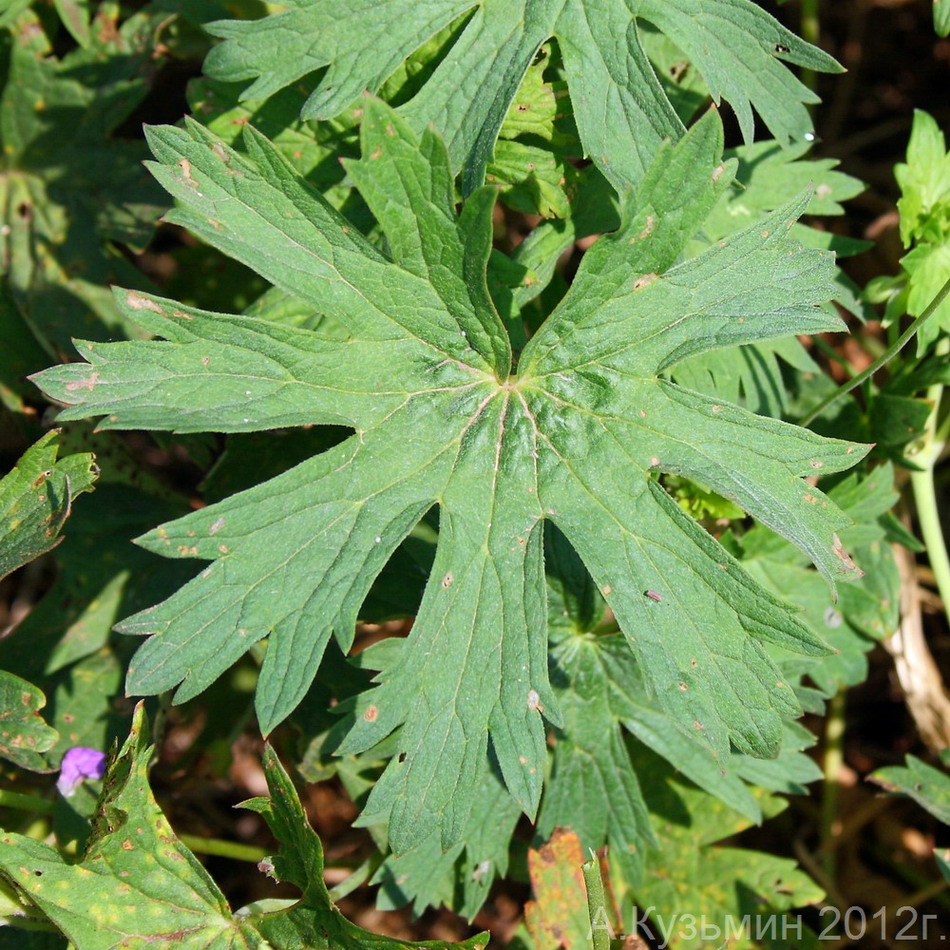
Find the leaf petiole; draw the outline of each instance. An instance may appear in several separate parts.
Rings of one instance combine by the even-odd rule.
[[[48,799],[4,789],[0,789],[0,807],[33,812],[46,815],[52,814],[54,809],[54,803]]]

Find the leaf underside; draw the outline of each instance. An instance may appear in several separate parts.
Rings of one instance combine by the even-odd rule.
[[[352,437],[267,482],[158,528],[139,541],[158,553],[213,562],[173,597],[124,621],[123,632],[149,636],[131,663],[127,690],[145,695],[178,687],[178,702],[200,693],[255,642],[269,638],[257,689],[257,711],[266,734],[304,697],[331,635],[348,650],[360,606],[375,576],[424,513],[438,506],[439,540],[432,570],[410,638],[361,697],[341,753],[364,751],[398,729],[396,754],[370,797],[366,812],[388,816],[391,847],[401,853],[439,829],[445,850],[461,838],[476,794],[465,777],[482,771],[489,740],[507,789],[529,816],[537,810],[547,753],[545,721],[561,722],[548,677],[543,541],[544,522],[555,523],[578,553],[612,610],[659,706],[712,755],[776,753],[784,720],[799,711],[794,694],[764,650],[764,641],[804,653],[822,653],[822,642],[746,573],[657,483],[658,473],[685,474],[730,499],[803,550],[830,581],[858,573],[834,534],[849,521],[805,476],[840,471],[860,460],[867,447],[827,438],[675,385],[663,375],[679,361],[723,346],[840,328],[840,321],[817,308],[832,295],[832,255],[799,247],[788,235],[807,194],[689,261],[675,262],[731,180],[733,165],[720,163],[723,132],[713,111],[676,144],[666,144],[627,204],[621,227],[588,250],[569,292],[513,364],[508,338],[485,287],[494,190],[477,189],[456,218],[449,152],[432,130],[419,137],[393,110],[368,97],[362,125],[362,158],[346,167],[387,237],[389,257],[374,248],[297,176],[265,139],[248,127],[241,155],[197,125],[152,129],[153,173],[180,203],[170,218],[344,326],[348,334],[328,335],[239,316],[209,313],[134,292],[117,292],[125,313],[162,341],[78,345],[86,362],[49,370],[36,377],[49,396],[67,405],[63,420],[104,414],[103,427],[235,432],[314,424],[347,425]]]

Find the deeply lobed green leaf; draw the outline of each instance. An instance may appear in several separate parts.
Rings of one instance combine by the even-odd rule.
[[[269,639],[256,695],[260,724],[267,733],[301,701],[331,635],[348,650],[361,603],[391,554],[428,508],[439,507],[439,543],[412,635],[378,672],[378,686],[361,697],[341,753],[366,750],[397,729],[397,752],[369,799],[368,814],[388,817],[392,849],[405,852],[439,830],[443,850],[460,840],[474,806],[470,775],[479,774],[491,746],[507,790],[529,816],[537,809],[547,752],[545,723],[562,721],[548,678],[542,540],[545,521],[557,524],[581,557],[618,620],[658,705],[715,757],[735,749],[757,755],[775,754],[784,720],[799,710],[793,692],[763,648],[764,641],[807,654],[825,650],[820,641],[757,583],[657,485],[660,471],[694,478],[737,503],[805,551],[829,580],[857,573],[835,534],[849,520],[803,476],[847,469],[866,451],[683,389],[661,377],[681,359],[727,345],[835,329],[841,324],[816,307],[831,294],[831,255],[799,247],[788,236],[807,195],[689,261],[674,263],[730,180],[717,117],[712,112],[676,145],[667,144],[625,209],[623,226],[590,249],[568,294],[512,367],[509,341],[485,287],[493,192],[476,190],[456,219],[449,154],[433,132],[418,138],[395,112],[367,98],[360,160],[348,167],[388,239],[389,258],[374,248],[296,176],[265,139],[248,129],[243,156],[197,126],[152,131],[156,175],[180,202],[172,218],[343,325],[350,335],[284,327],[253,318],[208,313],[135,292],[119,292],[120,306],[162,341],[81,345],[87,362],[46,371],[38,380],[71,418],[106,414],[105,426],[236,432],[315,423],[349,425],[354,436],[270,481],[166,525],[141,540],[154,551],[213,562],[175,596],[126,620],[123,631],[150,636],[130,666],[128,690],[147,693],[178,687],[178,701],[198,694],[256,641]],[[677,183],[663,173],[671,166],[687,170]]]

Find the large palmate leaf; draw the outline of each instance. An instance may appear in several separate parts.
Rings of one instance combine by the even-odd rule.
[[[244,95],[261,99],[326,65],[328,69],[302,109],[304,118],[332,118],[350,105],[365,88],[375,92],[404,59],[436,32],[458,20],[458,37],[427,82],[402,110],[417,131],[433,122],[445,135],[454,169],[463,169],[466,190],[479,185],[501,124],[537,49],[555,34],[563,56],[577,123],[586,151],[618,189],[638,181],[665,137],[682,135],[683,127],[655,74],[640,39],[638,25],[643,19],[668,35],[698,67],[714,100],[732,102],[747,142],[752,137],[753,105],[779,139],[804,138],[812,127],[803,103],[815,101],[814,95],[788,72],[781,60],[828,72],[840,69],[831,57],[796,37],[750,0],[385,0],[359,0],[343,9],[331,0],[291,0],[282,12],[253,22],[223,21],[211,29],[227,40],[211,51],[205,67],[213,77],[234,81],[255,79]]]
[[[848,519],[802,476],[845,469],[865,450],[713,400],[660,378],[677,361],[712,348],[841,325],[815,306],[831,292],[831,255],[798,247],[786,235],[805,199],[784,208],[687,263],[670,266],[729,181],[732,167],[719,164],[722,128],[712,112],[676,146],[666,146],[627,209],[624,227],[589,250],[570,291],[512,368],[508,340],[485,287],[485,264],[490,252],[492,189],[475,191],[456,220],[448,154],[431,130],[417,137],[392,110],[368,98],[362,129],[362,160],[347,167],[386,234],[391,258],[384,257],[302,182],[262,137],[248,129],[245,158],[196,125],[152,131],[156,175],[182,204],[171,217],[348,328],[350,337],[201,311],[130,291],[117,295],[127,313],[165,341],[78,345],[87,362],[48,370],[38,380],[71,418],[106,414],[102,426],[237,432],[315,423],[349,425],[355,435],[282,475],[155,530],[141,542],[159,553],[215,562],[170,599],[125,621],[123,631],[150,636],[130,666],[128,690],[148,694],[178,687],[178,701],[198,694],[254,643],[268,636],[256,703],[266,733],[300,703],[331,634],[348,650],[361,601],[396,547],[429,508],[439,506],[439,540],[433,568],[411,636],[359,706],[341,753],[365,750],[399,727],[398,750],[367,803],[370,814],[389,814],[391,845],[398,854],[440,829],[444,849],[459,839],[475,797],[467,778],[481,767],[489,738],[507,789],[529,815],[537,808],[547,751],[543,718],[560,721],[547,670],[542,525],[553,520],[580,555],[623,629],[657,703],[713,754],[776,752],[783,718],[797,712],[795,697],[763,650],[763,640],[803,652],[823,652],[824,645],[683,512],[656,482],[660,471],[693,477],[729,498],[800,547],[829,579],[856,573],[835,534]],[[689,178],[669,179],[672,166],[687,168]]]

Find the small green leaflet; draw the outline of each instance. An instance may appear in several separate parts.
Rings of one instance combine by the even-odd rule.
[[[7,759],[26,769],[44,772],[52,769],[44,754],[53,748],[59,738],[58,732],[43,720],[39,712],[46,704],[46,698],[38,687],[4,670],[0,670],[0,758]]]
[[[351,105],[365,89],[375,92],[412,52],[434,34],[455,22],[460,33],[426,84],[400,111],[417,131],[434,122],[446,139],[454,170],[462,169],[465,193],[480,185],[500,127],[536,52],[546,40],[556,35],[563,56],[575,117],[585,150],[619,191],[638,181],[665,137],[679,137],[684,130],[641,44],[637,22],[642,18],[670,37],[698,67],[715,102],[725,99],[734,107],[746,142],[752,139],[753,105],[778,140],[803,139],[811,132],[811,122],[804,104],[818,99],[785,68],[783,61],[821,71],[840,71],[834,59],[794,35],[750,0],[429,0],[358,0],[342,7],[333,0],[290,0],[283,11],[256,21],[222,21],[209,28],[226,41],[212,50],[205,64],[209,76],[228,81],[254,80],[244,96],[261,100],[324,66],[329,67],[303,108],[303,118],[332,118]]]
[[[934,22],[934,28],[938,35],[944,37],[950,35],[950,0],[934,0],[933,12]]]
[[[347,921],[332,903],[323,880],[323,857],[320,842],[307,820],[290,779],[269,747],[265,750],[264,769],[271,797],[250,800],[243,805],[262,814],[282,847],[276,856],[265,860],[270,873],[297,886],[303,892],[300,900],[273,914],[250,908],[233,915],[221,891],[192,853],[176,837],[147,784],[152,751],[142,704],[136,708],[130,735],[109,766],[86,850],[78,864],[68,861],[51,846],[19,834],[0,832],[0,872],[77,946],[87,950],[109,950],[116,947],[179,945],[221,950],[279,947],[283,950],[401,950],[418,946],[437,950],[482,950],[488,940],[484,934],[455,945],[437,941],[416,944],[375,935]]]
[[[89,491],[98,473],[91,454],[79,453],[57,460],[57,444],[58,430],[52,430],[26,451],[13,470],[0,481],[0,579],[56,546],[61,540],[60,531],[70,513],[72,501],[79,493]]]
[[[905,308],[910,315],[919,316],[935,297],[950,273],[950,154],[947,150],[944,133],[934,118],[922,110],[915,110],[906,163],[896,164],[894,173],[902,193],[897,205],[901,220],[901,237],[905,247],[910,249],[901,261],[907,289],[906,298],[898,297],[887,309],[888,317],[899,318]],[[922,328],[918,338],[918,352],[922,351],[950,326],[950,303],[944,301],[929,322]]]
[[[362,128],[362,159],[347,168],[386,234],[391,260],[376,250],[299,178],[267,141],[248,128],[245,158],[196,125],[152,130],[156,175],[181,204],[169,217],[348,328],[350,337],[201,311],[130,291],[117,294],[127,314],[164,341],[78,345],[87,362],[46,370],[37,379],[70,419],[105,414],[104,427],[237,432],[317,423],[350,426],[354,436],[269,481],[161,527],[140,541],[161,554],[214,561],[172,598],[123,622],[122,631],[150,637],[130,664],[128,691],[152,694],[177,687],[178,702],[200,693],[255,642],[269,638],[256,693],[258,717],[267,734],[305,695],[330,636],[349,650],[361,602],[393,551],[428,509],[439,506],[439,539],[434,564],[410,638],[361,701],[341,755],[368,749],[399,727],[398,750],[369,800],[369,814],[390,813],[390,845],[401,854],[440,828],[444,850],[460,839],[475,797],[469,782],[492,747],[508,790],[529,816],[537,810],[547,753],[545,719],[558,724],[557,702],[548,681],[542,525],[553,520],[577,550],[619,622],[658,703],[715,756],[736,750],[768,757],[779,747],[782,720],[799,711],[794,695],[762,648],[763,640],[806,654],[825,651],[821,643],[684,512],[655,481],[660,471],[692,477],[737,503],[805,551],[829,580],[857,573],[835,534],[849,519],[801,476],[847,469],[867,451],[680,388],[659,375],[681,359],[717,347],[792,334],[840,329],[841,323],[816,307],[831,293],[832,256],[797,246],[786,236],[807,195],[684,264],[672,265],[730,180],[733,166],[720,164],[722,127],[712,111],[679,144],[665,146],[624,215],[624,226],[588,251],[569,293],[523,352],[515,376],[507,336],[485,288],[494,189],[478,189],[456,219],[451,168],[445,146],[430,129],[419,140],[397,113],[368,97]],[[663,174],[672,162],[690,169],[690,178],[670,183]]]
[[[913,755],[907,755],[904,767],[894,766],[878,769],[870,776],[871,780],[888,791],[909,796],[915,800],[918,804],[944,824],[950,825],[950,775],[927,764]]]

